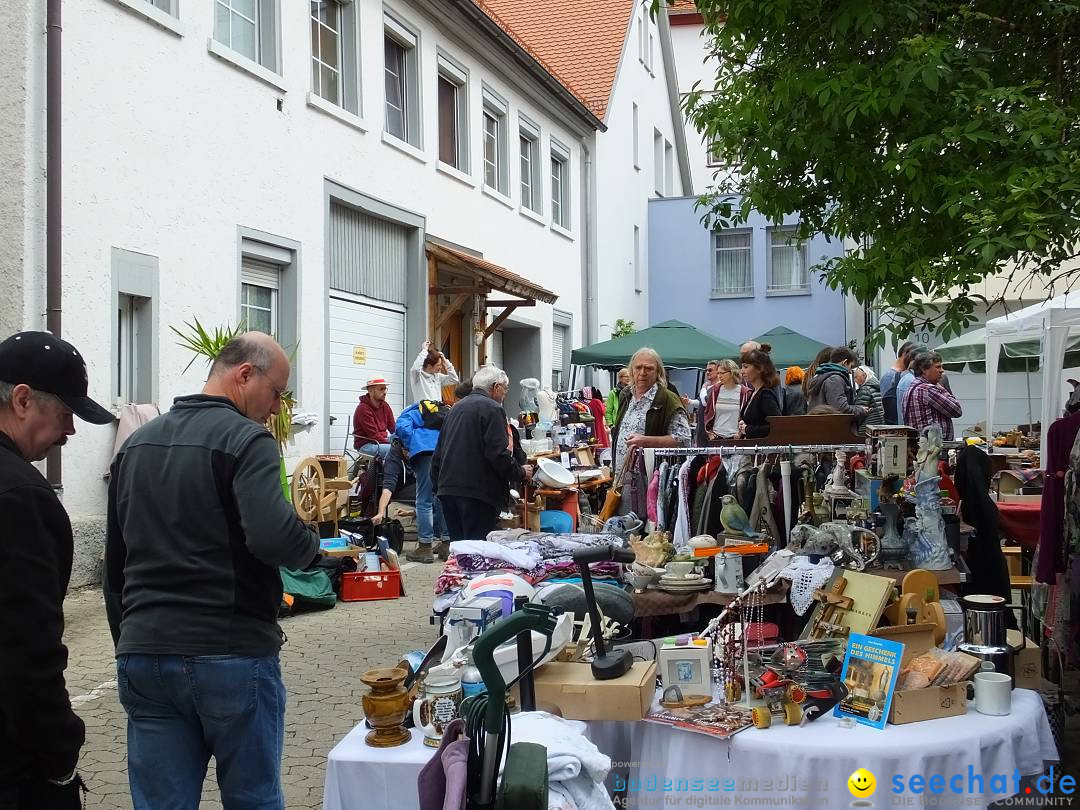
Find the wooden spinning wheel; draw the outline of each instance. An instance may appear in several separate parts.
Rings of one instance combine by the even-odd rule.
[[[347,515],[348,504],[347,491],[356,483],[345,477],[345,460],[338,456],[304,457],[294,470],[292,478],[292,499],[294,507],[300,518],[309,524],[333,523],[334,536],[338,534],[338,521],[343,509]]]

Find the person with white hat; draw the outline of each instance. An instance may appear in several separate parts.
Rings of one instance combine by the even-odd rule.
[[[389,384],[384,377],[373,377],[366,382],[366,394],[361,396],[353,417],[353,427],[354,447],[362,453],[385,458],[391,449],[390,436],[395,430],[395,416],[386,398]]]

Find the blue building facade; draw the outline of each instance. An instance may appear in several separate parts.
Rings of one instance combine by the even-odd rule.
[[[745,225],[712,233],[701,222],[702,211],[696,207],[697,197],[652,199],[649,203],[648,238],[648,284],[650,325],[675,318],[737,344],[782,325],[828,345],[847,344],[846,307],[844,295],[825,286],[809,268],[826,258],[842,255],[844,250],[841,240],[818,236],[798,246],[790,238],[799,219],[796,214],[777,226],[755,212]]]

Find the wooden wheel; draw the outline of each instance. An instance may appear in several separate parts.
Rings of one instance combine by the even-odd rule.
[[[292,499],[294,507],[301,518],[309,522],[317,522],[322,518],[323,504],[327,491],[321,465],[312,457],[303,458],[294,470],[292,481]]]
[[[752,708],[752,718],[754,726],[759,729],[767,729],[771,726],[772,718],[771,712],[768,706],[758,706]]]
[[[784,720],[786,725],[797,725],[802,721],[803,713],[801,707],[796,703],[790,702],[784,704]]]

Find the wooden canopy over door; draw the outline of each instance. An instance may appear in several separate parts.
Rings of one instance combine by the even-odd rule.
[[[474,368],[486,364],[486,341],[518,307],[534,307],[537,301],[552,304],[557,301],[557,295],[503,268],[464,252],[428,240],[425,245],[428,262],[429,292],[429,323],[431,339],[459,369],[467,368],[462,346],[470,346],[475,353],[469,359],[476,359]],[[476,315],[473,334],[464,334],[466,323]],[[488,317],[488,309],[499,310],[492,319]],[[475,337],[479,334],[483,336],[478,346]]]

